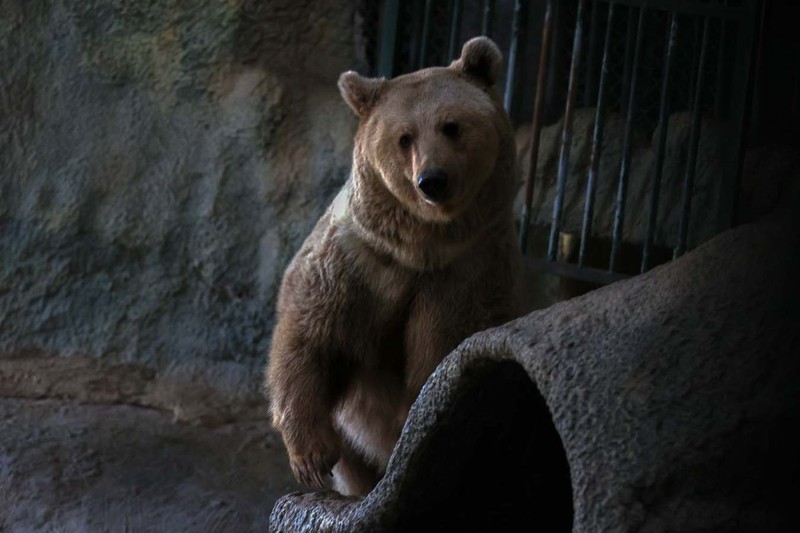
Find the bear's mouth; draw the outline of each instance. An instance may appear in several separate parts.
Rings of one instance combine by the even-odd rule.
[[[443,201],[435,201],[430,199],[426,197],[422,194],[420,193],[419,197],[420,196],[423,202],[429,206],[441,209],[445,207],[447,202]]]
[[[450,223],[458,214],[458,205],[453,196],[446,201],[438,202],[425,198],[423,194],[419,193],[418,194],[420,200],[419,205],[420,210],[419,213],[422,218],[430,222],[439,223]]]

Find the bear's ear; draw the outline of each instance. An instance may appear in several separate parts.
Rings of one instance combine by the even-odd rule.
[[[353,71],[348,71],[341,74],[338,83],[341,95],[346,102],[360,118],[368,115],[374,106],[378,99],[386,82],[385,78],[365,78]]]
[[[498,80],[503,60],[501,52],[495,43],[487,37],[476,37],[466,42],[462,49],[461,57],[450,65],[451,68],[461,71],[470,77],[488,87],[493,86]]]

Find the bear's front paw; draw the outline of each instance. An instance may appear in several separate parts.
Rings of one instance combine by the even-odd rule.
[[[326,487],[326,480],[331,474],[332,469],[340,457],[339,438],[332,429],[324,435],[316,435],[300,445],[288,446],[290,466],[297,481],[304,485],[314,488],[321,489]]]

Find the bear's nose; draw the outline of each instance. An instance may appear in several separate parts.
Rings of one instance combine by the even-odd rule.
[[[447,173],[440,169],[430,169],[422,172],[418,177],[417,184],[420,190],[423,194],[425,198],[433,202],[443,202],[447,197],[448,189],[447,191],[448,178]]]

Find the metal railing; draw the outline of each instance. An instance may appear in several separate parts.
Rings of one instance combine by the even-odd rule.
[[[459,56],[462,42],[477,35],[493,36],[499,32],[496,0],[451,0],[447,1],[421,0],[402,1],[398,0],[384,0],[380,20],[380,48],[376,74],[389,77],[433,65],[446,64]],[[503,19],[510,18],[508,45],[506,51],[506,70],[503,93],[506,110],[510,109],[515,93],[518,51],[525,1],[514,0],[503,3]],[[464,17],[465,10],[470,17],[465,22]],[[446,34],[435,30],[447,28]],[[476,25],[476,14],[480,17]]]
[[[654,267],[654,241],[661,199],[670,114],[685,109],[691,114],[685,170],[682,177],[679,220],[671,255],[675,258],[688,251],[694,186],[697,173],[702,123],[705,115],[726,121],[725,146],[730,146],[716,179],[716,233],[735,225],[752,90],[761,0],[547,0],[543,2],[463,0],[383,0],[377,73],[389,77],[434,64],[446,64],[458,55],[462,41],[479,34],[489,35],[503,47],[508,64],[503,83],[504,104],[516,124],[524,123],[527,109],[531,111],[531,130],[520,225],[520,246],[528,253],[541,133],[548,117],[561,120],[557,173],[549,228],[538,228],[547,234],[546,251],[526,254],[529,263],[539,270],[603,285]],[[562,236],[566,185],[570,175],[574,115],[578,105],[594,109],[590,161],[582,186],[585,192],[576,261],[568,263],[559,257],[559,241]],[[589,264],[588,250],[594,237],[595,201],[606,132],[604,126],[611,107],[625,119],[615,187],[616,191],[607,267]],[[627,206],[634,138],[636,129],[654,132],[654,156],[649,195],[642,205]],[[636,243],[623,242],[626,214],[632,209],[647,213],[645,236]],[[641,253],[637,271],[620,272],[620,253],[632,243]]]

